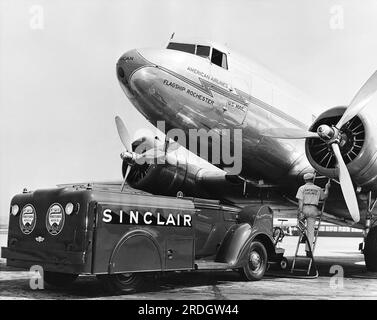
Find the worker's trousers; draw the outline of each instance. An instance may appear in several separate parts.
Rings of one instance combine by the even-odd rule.
[[[317,218],[319,214],[318,208],[314,206],[308,206],[304,205],[303,210],[303,214],[305,218],[306,222],[307,234],[308,242],[310,243],[311,249],[312,251],[313,249],[314,236],[315,228],[315,223]],[[310,250],[307,242],[306,245],[306,251]]]
[[[314,235],[316,218],[312,217],[307,217],[306,220],[307,234],[308,242],[310,243],[311,249],[312,251],[313,249]],[[307,242],[306,245],[306,251],[310,251],[308,244]]]

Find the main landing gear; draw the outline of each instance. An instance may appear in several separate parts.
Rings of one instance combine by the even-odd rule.
[[[377,198],[372,202],[372,194],[370,190],[368,198],[368,204],[367,215],[365,225],[365,232],[368,234],[364,240],[364,250],[363,250],[365,262],[367,270],[373,272],[377,272],[377,226],[370,228],[372,217],[372,212],[377,202]]]
[[[372,227],[374,228],[371,228],[365,240],[364,251],[364,257],[367,270],[373,272],[377,272],[377,227]]]

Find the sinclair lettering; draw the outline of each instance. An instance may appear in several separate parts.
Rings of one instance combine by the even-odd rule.
[[[102,220],[104,223],[111,224],[139,225],[164,226],[187,227],[192,227],[192,218],[190,214],[184,214],[176,213],[178,214],[169,213],[151,212],[149,211],[141,212],[137,210],[132,210],[126,211],[120,210],[119,212],[115,212],[110,209],[104,209],[102,215]]]

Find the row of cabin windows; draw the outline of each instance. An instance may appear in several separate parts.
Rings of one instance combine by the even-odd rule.
[[[228,69],[227,58],[226,54],[214,48],[212,48],[212,56],[211,53],[211,47],[207,46],[190,44],[186,44],[180,43],[170,42],[167,47],[167,49],[171,49],[185,52],[197,55],[206,58],[210,58],[210,61],[215,64],[225,69]],[[211,59],[210,57],[211,54]]]

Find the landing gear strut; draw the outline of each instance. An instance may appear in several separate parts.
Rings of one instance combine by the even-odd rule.
[[[372,212],[377,202],[377,198],[372,202],[372,194],[370,190],[368,198],[368,204],[367,215],[365,225],[365,232],[366,236],[364,239],[364,250],[363,250],[365,262],[367,270],[373,272],[377,272],[377,226],[370,228],[372,216]]]
[[[377,272],[377,227],[372,227],[374,228],[371,228],[365,240],[364,254],[365,264],[366,262],[366,267],[368,271]]]

